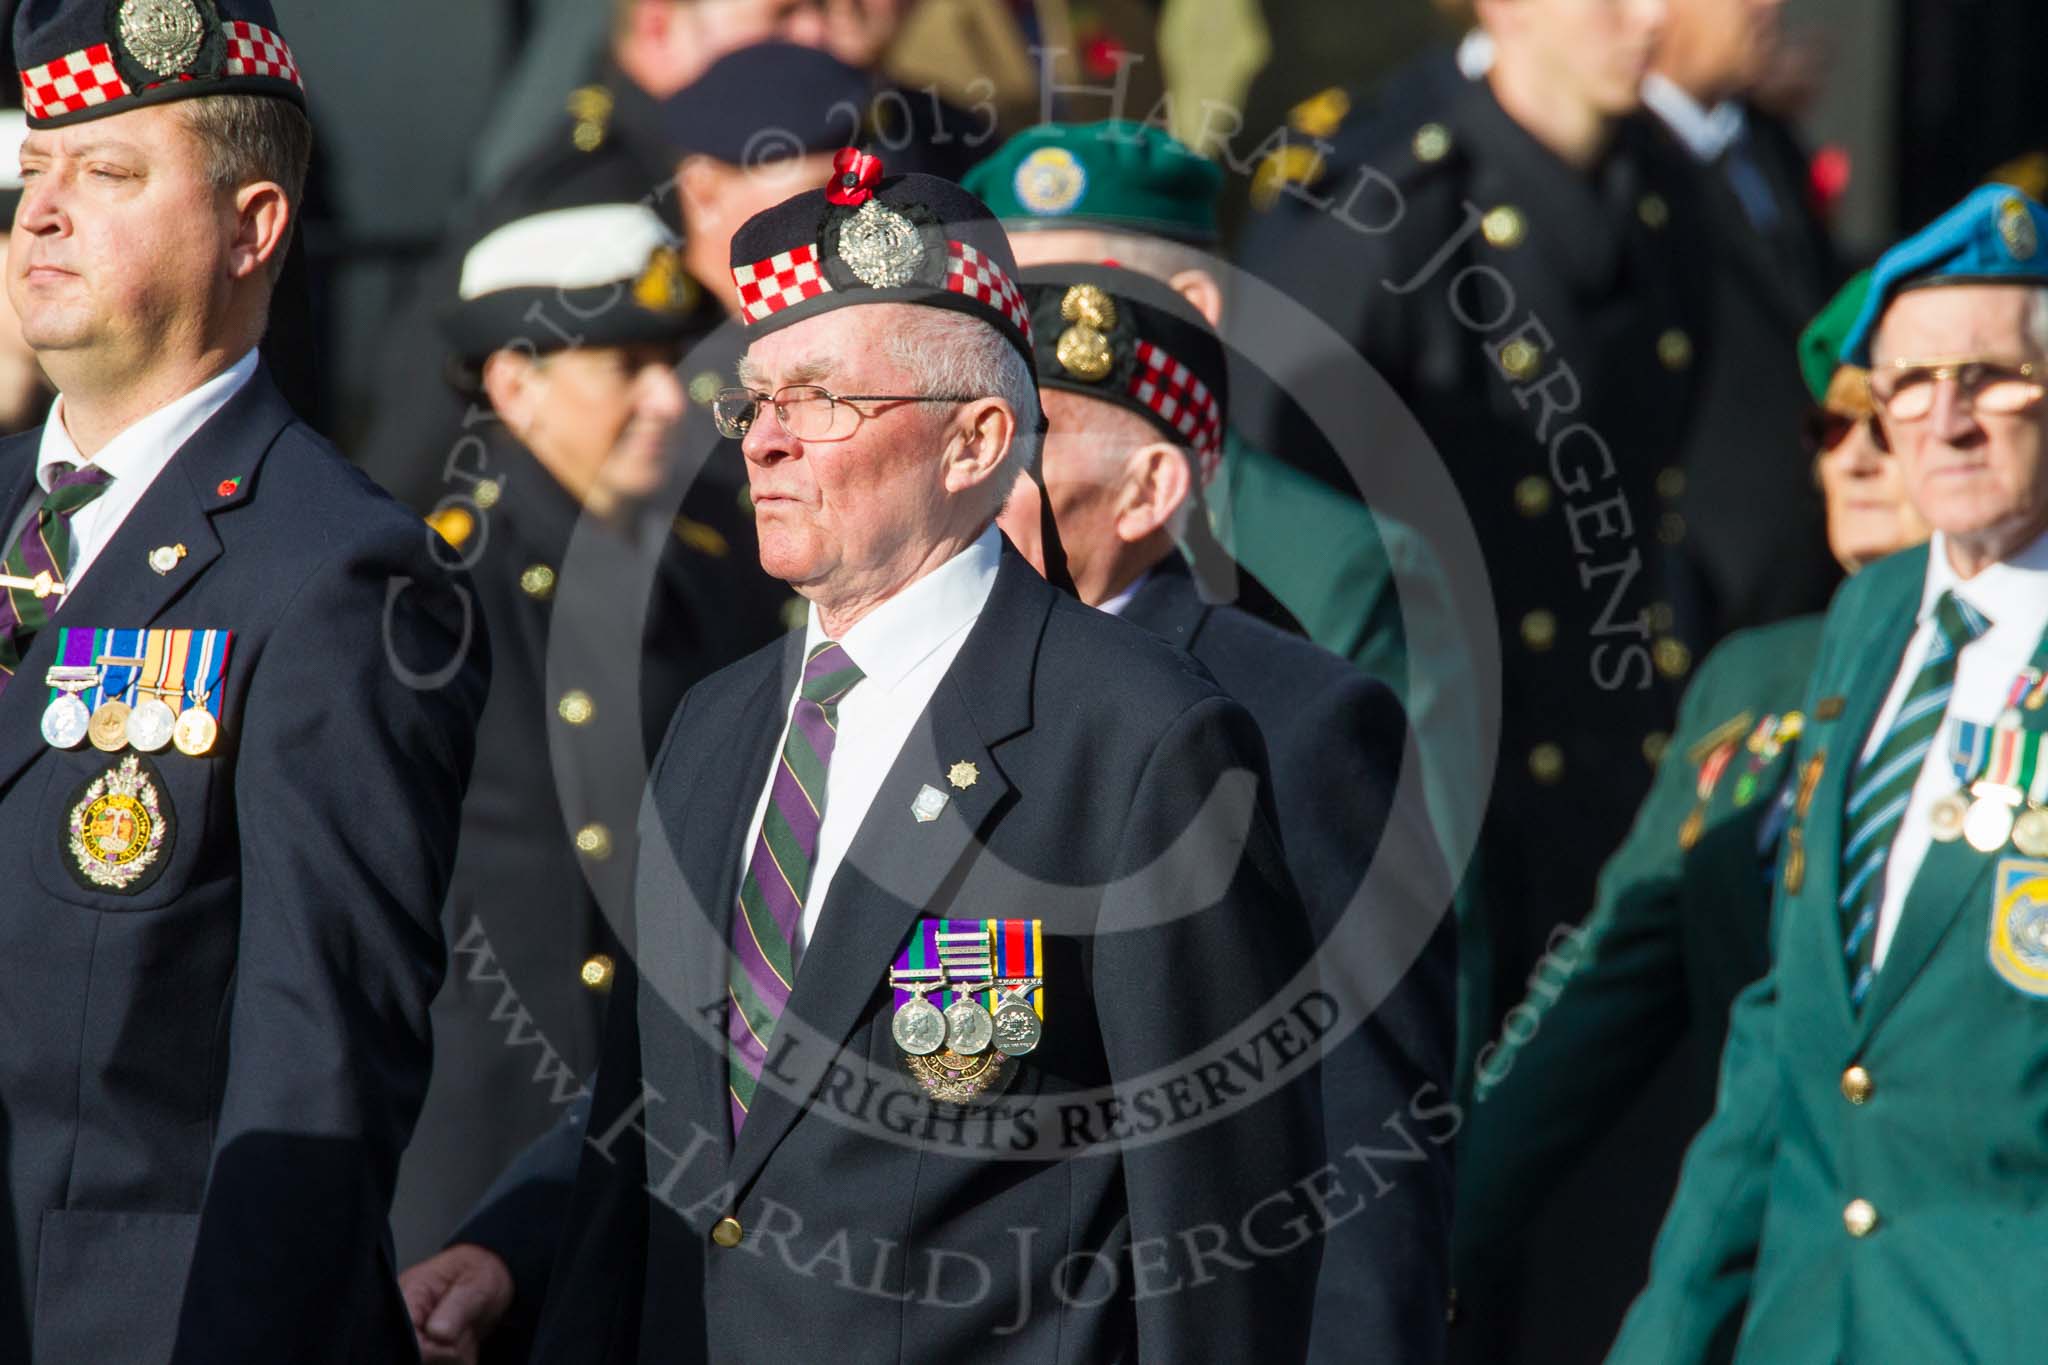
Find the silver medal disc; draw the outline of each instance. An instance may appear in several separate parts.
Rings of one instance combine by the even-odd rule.
[[[896,1043],[905,1053],[916,1056],[931,1055],[944,1045],[947,1031],[947,1018],[938,1008],[922,996],[915,996],[897,1010],[892,1021],[892,1035]]]
[[[91,720],[90,710],[76,694],[65,693],[50,703],[43,715],[41,723],[42,734],[47,743],[55,748],[68,750],[76,748],[87,737]]]
[[[129,743],[138,750],[144,752],[159,752],[171,743],[177,719],[168,704],[157,698],[149,698],[136,706],[129,717],[127,734]]]
[[[993,1041],[997,1050],[1008,1056],[1022,1056],[1031,1052],[1038,1046],[1042,1036],[1042,1024],[1034,1008],[1014,997],[1008,997],[998,1005],[993,1018]]]
[[[946,1043],[953,1051],[966,1056],[978,1055],[988,1049],[993,1033],[993,1024],[988,1011],[979,1003],[971,998],[964,997],[956,1001],[945,1010]]]
[[[1932,807],[1929,819],[1931,837],[1938,842],[1952,842],[1962,837],[1970,806],[1969,798],[1958,790],[1941,797]]]
[[[2016,814],[2012,806],[1993,798],[1980,797],[1971,804],[1964,823],[1964,837],[1973,849],[1985,854],[1994,853],[2004,847],[2012,833]]]

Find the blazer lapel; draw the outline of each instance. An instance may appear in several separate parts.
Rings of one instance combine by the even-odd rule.
[[[733,1155],[728,1179],[743,1193],[804,1108],[788,1091],[807,1098],[826,1077],[839,1052],[885,985],[895,954],[913,924],[942,906],[948,887],[1013,791],[999,763],[1000,745],[1031,726],[1031,681],[1039,640],[1055,594],[1008,545],[989,602],[885,779],[827,893],[815,935],[803,956],[788,1006],[770,1046],[770,1066],[783,1080],[757,1089],[755,1103]],[[948,797],[936,820],[919,821],[911,807],[925,785]],[[963,788],[948,775],[961,762],[972,764],[977,775]]]
[[[48,696],[41,678],[54,659],[59,630],[65,626],[138,628],[150,625],[194,584],[222,553],[210,518],[251,498],[260,464],[278,435],[295,417],[264,369],[259,368],[242,389],[177,451],[122,523],[48,627],[37,635],[13,683],[0,696],[0,789],[7,787],[43,748],[38,717]],[[168,574],[149,567],[150,552],[160,546],[181,546],[187,551]],[[193,624],[232,629],[233,620]]]
[[[1984,854],[1962,841],[1932,843],[1909,889],[1883,966],[1877,971],[1863,1016],[1866,1036],[1899,1001],[1927,963],[1961,911],[1971,905],[1988,906],[1992,872],[2004,853]]]

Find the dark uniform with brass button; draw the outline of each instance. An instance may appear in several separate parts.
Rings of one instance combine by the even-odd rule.
[[[1714,648],[1686,691],[1672,747],[1626,840],[1604,866],[1592,912],[1534,975],[1502,1038],[1474,1059],[1475,1091],[1459,1149],[1455,1265],[1466,1309],[1458,1359],[1498,1360],[1511,1312],[1506,1281],[1533,1257],[1560,1256],[1544,1233],[1574,1200],[1635,1212],[1611,1220],[1605,1238],[1564,1253],[1582,1268],[1596,1251],[1606,1265],[1627,1268],[1576,1299],[1570,1311],[1583,1335],[1607,1341],[1637,1283],[1686,1143],[1708,1116],[1728,1013],[1736,994],[1766,971],[1771,854],[1797,805],[1805,690],[1820,644],[1822,616],[1815,614],[1734,634]],[[1837,372],[1841,340],[1862,305],[1867,277],[1844,289],[1800,339],[1807,393],[1824,403]],[[1853,1067],[1844,1088],[1868,1098],[1869,1075]],[[1551,905],[1553,918],[1570,921],[1570,907]]]
[[[436,1251],[502,1168],[560,1117],[594,1065],[605,998],[621,954],[604,906],[624,908],[639,779],[672,711],[691,683],[762,644],[779,626],[751,535],[708,519],[733,509],[729,494],[699,482],[680,498],[657,496],[622,520],[593,516],[541,461],[494,421],[487,430],[490,475],[468,506],[444,508],[435,525],[472,566],[478,610],[491,631],[499,669],[479,730],[479,750],[444,918],[453,961],[433,1011],[437,1066],[419,1127],[402,1165],[393,1221],[401,1266]],[[686,345],[723,320],[718,308],[681,273],[671,246],[620,261],[617,284],[497,288],[459,305],[446,321],[460,370],[474,375],[492,350],[550,332],[530,324],[530,309],[557,301],[589,346]],[[605,249],[607,227],[588,219],[573,233],[584,245],[538,263],[541,270],[575,269]],[[641,219],[652,234],[661,226],[641,205],[592,207]],[[703,409],[690,410],[683,425],[710,425]],[[539,215],[507,227],[510,233],[554,215]]]
[[[1365,357],[1418,419],[1451,473],[1487,559],[1506,673],[1498,764],[1477,867],[1496,942],[1496,1000],[1514,1000],[1552,922],[1522,923],[1520,901],[1486,896],[1484,886],[1546,888],[1545,905],[1590,905],[1597,867],[1620,841],[1669,739],[1677,683],[1692,665],[1663,588],[1666,551],[1683,540],[1681,456],[1703,347],[1692,172],[1658,131],[1639,117],[1623,120],[1603,160],[1583,174],[1567,165],[1507,115],[1484,82],[1465,81],[1438,55],[1397,80],[1382,115],[1354,110],[1328,141],[1329,154],[1280,159],[1270,205],[1247,229],[1242,263],[1314,310]],[[1247,435],[1340,487],[1356,487],[1341,459],[1286,399],[1268,394]],[[1275,378],[1288,387],[1328,377],[1300,372]]]

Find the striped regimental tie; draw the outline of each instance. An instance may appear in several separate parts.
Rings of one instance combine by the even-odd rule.
[[[827,775],[836,740],[838,702],[865,676],[839,644],[829,641],[816,646],[807,657],[800,692],[772,782],[771,793],[743,882],[732,932],[732,951],[728,972],[728,1083],[732,1129],[736,1138],[747,1117],[777,1023],[788,1002],[800,952],[800,926],[814,868],[826,799]]]
[[[73,561],[70,517],[106,492],[114,476],[91,464],[76,467],[52,466],[62,471],[50,482],[50,491],[0,565],[0,572],[17,579],[33,580],[45,574],[60,588]],[[10,587],[0,593],[0,692],[4,690],[34,639],[65,600],[59,592],[40,598],[28,587]]]
[[[1889,853],[1925,759],[1939,731],[1954,684],[1959,652],[1990,628],[1988,619],[1949,591],[1938,600],[1934,614],[1937,634],[1882,742],[1863,759],[1852,776],[1845,818],[1839,902],[1853,1005],[1861,1007],[1874,979],[1874,939]]]

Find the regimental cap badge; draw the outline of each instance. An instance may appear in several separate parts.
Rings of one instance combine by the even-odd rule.
[[[1063,298],[1060,310],[1062,318],[1070,324],[1056,340],[1056,358],[1064,369],[1076,378],[1090,382],[1098,382],[1108,377],[1114,367],[1115,354],[1105,333],[1117,327],[1117,314],[1113,299],[1097,285],[1082,283],[1071,287]]]
[[[877,289],[901,287],[916,280],[928,256],[922,233],[909,217],[870,198],[838,229],[838,260],[862,283]]]
[[[1084,197],[1088,182],[1087,171],[1071,151],[1063,147],[1047,146],[1034,151],[1019,164],[1013,178],[1013,191],[1019,204],[1032,214],[1044,216],[1069,214]]]
[[[209,28],[194,0],[122,0],[116,13],[116,33],[122,46],[136,63],[158,77],[172,77],[190,72],[199,58]]]
[[[2039,248],[2038,236],[2032,216],[2024,202],[2017,197],[2006,197],[1998,208],[1998,228],[2001,241],[2014,260],[2023,262],[2033,259]]]
[[[677,314],[693,311],[699,301],[700,289],[684,267],[680,252],[672,246],[658,246],[651,251],[646,265],[633,287],[633,297],[640,306],[653,312]]]

